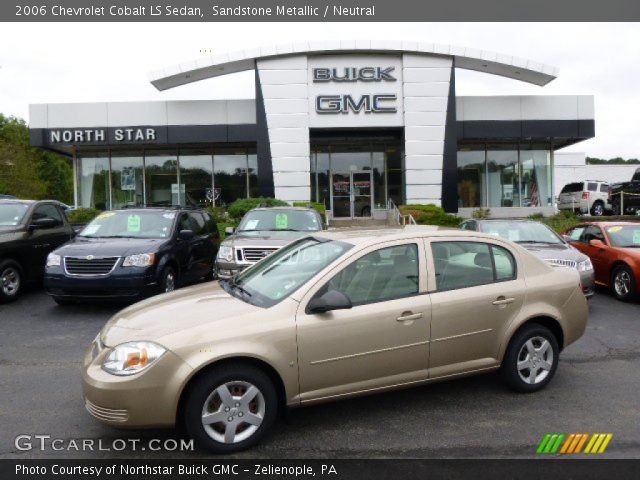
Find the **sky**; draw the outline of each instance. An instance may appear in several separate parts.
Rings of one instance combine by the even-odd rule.
[[[28,105],[35,103],[133,101],[252,98],[254,94],[254,77],[251,71],[203,81],[159,93],[148,81],[150,72],[212,54],[281,43],[333,39],[382,39],[430,42],[482,49],[524,58],[560,68],[559,77],[544,87],[486,74],[461,70],[456,71],[456,95],[595,95],[596,137],[566,149],[604,158],[617,157],[640,158],[640,23],[378,23],[15,23],[0,23],[3,41],[0,47],[0,113],[21,117],[28,121]]]

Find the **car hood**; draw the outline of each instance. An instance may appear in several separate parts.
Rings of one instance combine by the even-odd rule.
[[[290,243],[295,240],[319,232],[307,231],[281,231],[257,232],[238,232],[227,238],[222,244],[228,246],[243,247],[241,246],[281,247]]]
[[[242,301],[230,295],[216,281],[178,290],[172,293],[159,295],[135,304],[121,311],[112,317],[101,332],[101,340],[104,345],[112,347],[128,341],[144,340],[161,342],[162,338],[191,328],[209,324],[212,330],[228,319],[262,311],[263,309]]]
[[[124,256],[133,254],[150,253],[155,253],[168,240],[164,239],[147,239],[125,238],[98,238],[76,237],[55,251],[56,253],[63,256],[81,256],[93,255],[97,257],[112,256]]]
[[[570,260],[578,262],[583,262],[588,257],[570,245],[564,244],[551,245],[545,244],[518,244],[520,245],[538,257],[544,260],[555,259]]]

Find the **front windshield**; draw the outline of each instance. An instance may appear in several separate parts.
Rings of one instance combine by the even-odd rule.
[[[606,231],[612,246],[630,248],[640,248],[640,224],[636,225],[619,225],[607,227]]]
[[[482,231],[486,233],[492,234],[517,243],[532,243],[555,244],[562,244],[563,242],[559,236],[546,226],[540,223],[534,222],[496,221],[484,222]]]
[[[175,217],[175,212],[157,211],[147,211],[136,210],[132,211],[111,211],[102,213],[92,221],[80,232],[79,236],[93,238],[166,238],[171,235],[172,227]]]
[[[5,226],[16,226],[20,224],[24,217],[28,209],[28,205],[23,203],[2,203],[0,206],[0,227]]]
[[[295,231],[310,232],[322,230],[322,226],[315,212],[304,210],[292,210],[275,209],[271,210],[256,210],[248,212],[242,220],[237,230],[243,232],[258,231]]]
[[[267,257],[255,265],[242,272],[230,282],[223,283],[224,288],[230,293],[243,300],[258,306],[269,307],[277,303],[290,295],[311,278],[354,246],[346,242],[326,240],[308,237],[292,243]]]

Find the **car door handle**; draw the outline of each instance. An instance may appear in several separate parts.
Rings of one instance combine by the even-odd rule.
[[[515,300],[515,298],[506,298],[502,296],[501,296],[491,303],[494,305],[500,306],[501,305],[506,305],[514,302]]]
[[[402,322],[414,320],[422,318],[423,314],[421,313],[403,312],[403,314],[395,319],[399,322]]]

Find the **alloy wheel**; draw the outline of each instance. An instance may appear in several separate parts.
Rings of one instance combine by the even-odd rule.
[[[604,207],[601,203],[597,202],[593,207],[593,210],[594,216],[602,216],[604,213]]]
[[[171,292],[175,290],[175,274],[171,271],[166,274],[164,285],[164,289],[165,293]]]
[[[549,341],[543,337],[539,336],[535,336],[526,341],[521,348],[517,358],[517,366],[518,374],[523,382],[534,385],[543,381],[549,374],[553,367],[554,357],[553,349]]]
[[[20,275],[18,271],[13,267],[6,267],[2,272],[0,276],[0,286],[4,294],[9,297],[16,295],[20,287]]]
[[[629,274],[626,270],[619,270],[616,274],[614,280],[614,288],[617,295],[621,297],[628,295],[631,289],[631,278]]]
[[[245,381],[230,381],[219,386],[211,392],[205,401],[202,410],[202,424],[207,435],[217,442],[229,444],[242,442],[252,436],[259,428],[264,420],[266,404],[262,392],[254,385]]]

